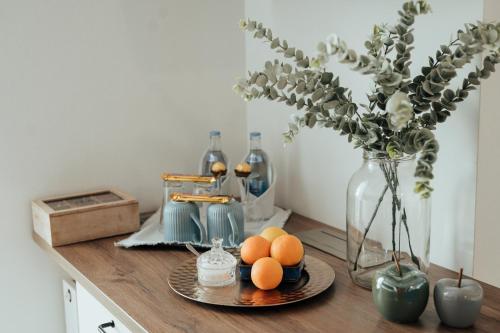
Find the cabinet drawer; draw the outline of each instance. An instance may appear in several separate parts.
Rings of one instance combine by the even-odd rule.
[[[90,333],[99,332],[98,327],[104,324],[114,322],[114,327],[109,326],[103,328],[103,331],[107,333],[132,333],[124,325],[111,315],[111,313],[81,285],[77,283],[77,297],[78,313],[79,333]]]

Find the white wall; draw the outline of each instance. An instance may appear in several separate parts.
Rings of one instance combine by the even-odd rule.
[[[31,240],[30,200],[42,196],[82,190],[103,185],[113,185],[128,191],[139,199],[141,210],[151,210],[161,202],[160,173],[165,170],[193,172],[207,143],[207,132],[214,127],[222,129],[225,151],[234,159],[240,159],[246,149],[244,103],[230,90],[236,75],[244,71],[244,39],[238,28],[238,20],[243,14],[243,3],[236,1],[189,2],[180,0],[105,0],[71,1],[2,0],[0,4],[0,148],[0,331],[44,332],[51,333],[63,332],[62,303],[59,271],[50,259]]]
[[[480,131],[479,138],[476,214],[474,252],[474,277],[500,288],[500,265],[498,265],[498,253],[500,253],[500,243],[498,239],[500,232],[500,224],[498,218],[498,190],[500,186],[500,178],[498,174],[498,166],[500,162],[500,150],[498,146],[500,139],[500,133],[498,129],[500,122],[500,114],[498,110],[498,92],[500,85],[500,76],[497,71],[488,81],[482,84],[481,95]],[[491,21],[500,20],[500,3],[496,0],[485,0],[484,5],[485,20]]]
[[[361,164],[361,151],[353,149],[346,139],[327,129],[304,130],[293,144],[284,149],[280,133],[285,129],[292,109],[281,104],[264,101],[248,103],[248,129],[262,129],[264,144],[281,172],[277,202],[291,208],[297,212],[345,230],[345,194],[349,178]],[[476,159],[478,127],[479,94],[475,91],[436,133],[441,146],[435,172],[432,219],[431,261],[452,268],[465,267],[466,272],[470,274],[472,270],[473,249]],[[289,44],[301,48],[307,54],[315,55],[316,44],[334,31],[353,48],[360,51],[364,50],[363,43],[369,36],[374,23],[395,23],[402,0],[378,1],[317,0],[308,2],[292,0],[252,0],[245,2],[245,16],[263,22],[272,29],[275,36],[288,40]],[[413,53],[413,73],[427,62],[427,55],[434,55],[440,44],[449,43],[451,35],[466,22],[474,22],[482,17],[482,1],[466,1],[443,0],[431,2],[433,14],[417,18],[415,26],[416,49]],[[340,76],[342,85],[352,88],[354,100],[366,102],[365,94],[368,90],[370,79],[349,70],[347,66],[332,61],[330,69]],[[279,57],[259,41],[246,36],[246,63],[249,70],[259,70],[269,58]]]

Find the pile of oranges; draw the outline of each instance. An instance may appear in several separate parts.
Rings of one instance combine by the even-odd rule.
[[[283,266],[294,266],[300,263],[304,255],[304,251],[302,243],[296,236],[290,235],[280,228],[274,227],[267,228],[259,235],[248,237],[244,242],[241,248],[241,258],[244,263],[252,265],[251,274],[251,280],[256,287],[262,290],[268,290],[276,288],[281,282],[283,277]]]

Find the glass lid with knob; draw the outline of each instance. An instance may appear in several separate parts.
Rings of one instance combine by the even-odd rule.
[[[223,249],[222,245],[223,239],[221,238],[212,238],[212,246],[211,250],[205,252],[198,257],[197,260],[198,282],[202,285],[216,287],[225,286],[235,282],[235,272],[237,261],[233,255]]]

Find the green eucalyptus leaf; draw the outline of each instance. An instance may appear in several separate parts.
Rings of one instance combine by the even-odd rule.
[[[281,76],[283,77],[280,77],[277,83],[277,85],[278,89],[282,90],[286,87],[287,83],[287,78],[285,76]]]
[[[302,94],[306,89],[306,85],[305,81],[302,80],[297,83],[296,91],[298,94]]]
[[[304,57],[303,51],[300,50],[296,50],[295,55],[296,60],[299,61],[303,59]]]
[[[324,89],[322,88],[318,88],[320,89],[315,90],[311,97],[311,99],[314,103],[315,102],[324,96]]]
[[[270,46],[273,49],[277,48],[280,44],[279,38],[274,38],[271,43]]]
[[[339,101],[335,100],[328,102],[323,104],[323,108],[327,110],[334,109],[339,103]]]
[[[256,84],[261,87],[263,87],[267,84],[268,80],[267,76],[264,74],[259,74],[256,80]]]
[[[292,47],[285,50],[287,51],[284,52],[284,56],[287,58],[294,57],[295,55],[295,48]]]
[[[319,42],[317,46],[317,50],[321,53],[327,53],[327,47],[325,43],[323,42]]]
[[[301,99],[297,100],[297,104],[296,106],[298,110],[302,109],[304,107],[305,103],[304,98],[299,98]]]
[[[273,87],[271,87],[270,90],[269,97],[273,100],[277,99],[279,95],[278,94],[277,90]]]
[[[311,113],[306,113],[305,118],[307,127],[313,128],[316,123],[317,119],[315,114]]]
[[[254,38],[260,38],[264,37],[264,31],[260,30],[257,30],[254,34]]]
[[[268,40],[272,40],[272,36],[273,37],[271,29],[267,29],[266,32],[266,37]]]

